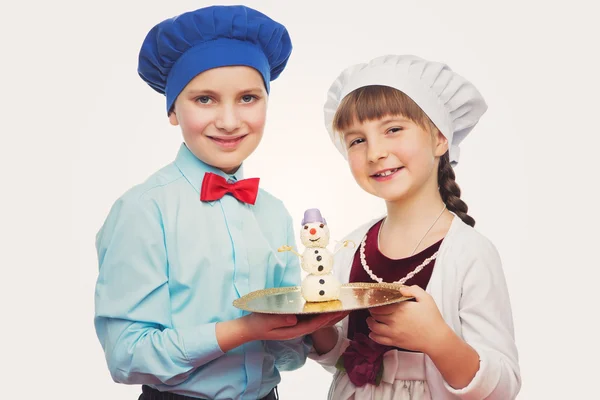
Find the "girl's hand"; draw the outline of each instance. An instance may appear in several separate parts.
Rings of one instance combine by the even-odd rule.
[[[337,316],[332,315],[332,319],[320,329],[312,333],[311,335],[313,342],[313,349],[319,354],[324,354],[329,352],[336,346],[338,339],[338,332],[334,325],[345,318],[350,312],[346,310],[346,312],[335,313]]]
[[[436,344],[448,335],[450,329],[443,319],[432,297],[417,285],[401,288],[402,295],[415,297],[416,301],[406,301],[399,303],[370,309],[371,316],[366,320],[371,331],[370,338],[379,344],[399,347],[409,350],[423,352],[427,354],[434,349]]]

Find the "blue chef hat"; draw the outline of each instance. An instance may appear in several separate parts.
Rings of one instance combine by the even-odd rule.
[[[241,65],[255,68],[262,76],[268,93],[270,89],[270,81],[275,80],[284,69],[291,53],[292,45],[288,32],[284,26],[256,10],[243,6],[213,6],[186,13],[159,23],[148,33],[142,45],[139,56],[138,72],[142,79],[158,92],[167,96],[167,112],[170,112],[176,98],[188,83],[201,72],[217,67]]]

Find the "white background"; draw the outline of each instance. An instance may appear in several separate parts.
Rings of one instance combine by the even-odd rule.
[[[345,163],[328,140],[322,121],[322,107],[328,87],[344,67],[388,53],[408,53],[444,62],[476,84],[488,102],[490,109],[463,145],[457,180],[479,230],[493,241],[502,255],[513,307],[523,384],[519,399],[591,398],[597,394],[599,345],[598,310],[598,199],[598,96],[600,92],[597,41],[600,31],[590,2],[575,0],[564,2],[508,0],[502,1],[302,1],[249,1],[245,2],[287,25],[295,47],[288,68],[273,84],[266,133],[260,148],[246,163],[246,176],[260,176],[262,186],[284,200],[298,224],[306,207],[320,207],[337,240],[359,224],[385,211],[382,202],[362,192],[354,182]],[[33,399],[47,391],[55,391],[51,397],[73,399],[137,399],[139,387],[112,383],[93,326],[93,297],[97,268],[94,238],[114,199],[174,158],[181,140],[178,128],[169,126],[164,110],[165,100],[137,77],[137,53],[147,31],[160,20],[210,3],[202,1],[74,1],[2,1],[0,30],[1,108],[0,128],[1,198],[1,320],[2,397]],[[331,377],[310,360],[302,370],[282,374],[281,399],[324,399]]]

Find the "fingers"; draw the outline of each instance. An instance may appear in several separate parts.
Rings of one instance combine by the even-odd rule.
[[[378,343],[382,345],[390,346],[394,346],[394,344],[392,340],[388,337],[379,335],[372,333],[370,335],[369,333],[369,338]]]
[[[368,326],[372,333],[383,336],[389,336],[392,332],[392,331],[389,325],[379,322],[370,316],[366,321]]]
[[[267,327],[268,325],[270,329],[275,329],[285,327],[295,326],[298,322],[296,315],[278,315],[262,314],[261,317]]]
[[[296,316],[294,315],[282,315],[282,322],[281,326],[293,326],[297,324],[298,322],[298,320]]]
[[[288,339],[310,334],[324,327],[331,325],[331,321],[332,317],[330,314],[320,314],[305,320],[301,320],[293,326],[289,327],[283,327],[272,331],[276,334],[285,336],[287,340]],[[342,316],[339,315],[335,318],[339,318]]]
[[[400,302],[396,303],[372,308],[368,309],[372,316],[377,316],[390,315],[395,313],[402,309],[402,307],[410,307],[412,302]],[[414,297],[417,302],[425,301],[430,295],[417,285],[412,286],[403,286],[400,290],[401,294],[406,297]]]
[[[373,315],[369,318],[371,318],[377,322],[387,325],[391,325],[393,324],[395,320],[393,315]]]
[[[418,302],[422,300],[424,296],[428,295],[427,294],[424,290],[417,285],[414,285],[410,286],[403,286],[400,290],[401,294],[406,297],[414,297],[417,301]]]
[[[268,340],[288,340],[307,335],[312,333],[320,329],[328,322],[328,318],[323,318],[320,316],[298,322],[296,325],[287,327],[282,327],[269,331]]]
[[[315,322],[309,326],[318,326],[317,330],[318,329],[324,326],[329,325],[331,324],[333,320],[335,320],[339,317],[338,313],[334,313],[337,315],[325,314],[319,315],[311,319],[310,322]]]
[[[328,323],[330,319],[328,315],[323,314],[315,316],[306,319],[302,319],[295,325],[292,327],[299,332],[308,334],[313,332],[319,329]]]
[[[374,316],[379,316],[390,315],[396,312],[399,306],[399,303],[395,303],[397,304],[392,304],[384,306],[377,307],[369,309],[369,312]]]
[[[327,324],[328,326],[332,326],[336,324],[348,316],[349,312],[339,312],[337,313],[332,313],[332,314]]]

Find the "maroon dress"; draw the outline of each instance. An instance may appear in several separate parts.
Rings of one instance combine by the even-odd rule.
[[[443,240],[441,240],[420,252],[409,257],[396,260],[391,259],[382,254],[379,250],[377,241],[378,235],[382,222],[380,221],[371,228],[367,234],[367,239],[365,245],[365,253],[366,263],[374,274],[385,282],[391,283],[401,279],[411,272],[426,259],[432,256],[439,248]],[[357,333],[362,333],[367,336],[371,333],[365,320],[370,316],[369,310],[358,310],[350,313],[348,327],[348,337],[351,341]],[[349,282],[375,282],[364,269],[361,263],[360,254],[360,249],[356,250],[350,274]],[[435,260],[433,260],[413,277],[404,283],[407,285],[417,285],[425,290],[430,278],[435,264]],[[400,350],[406,351],[406,350],[398,348]]]

